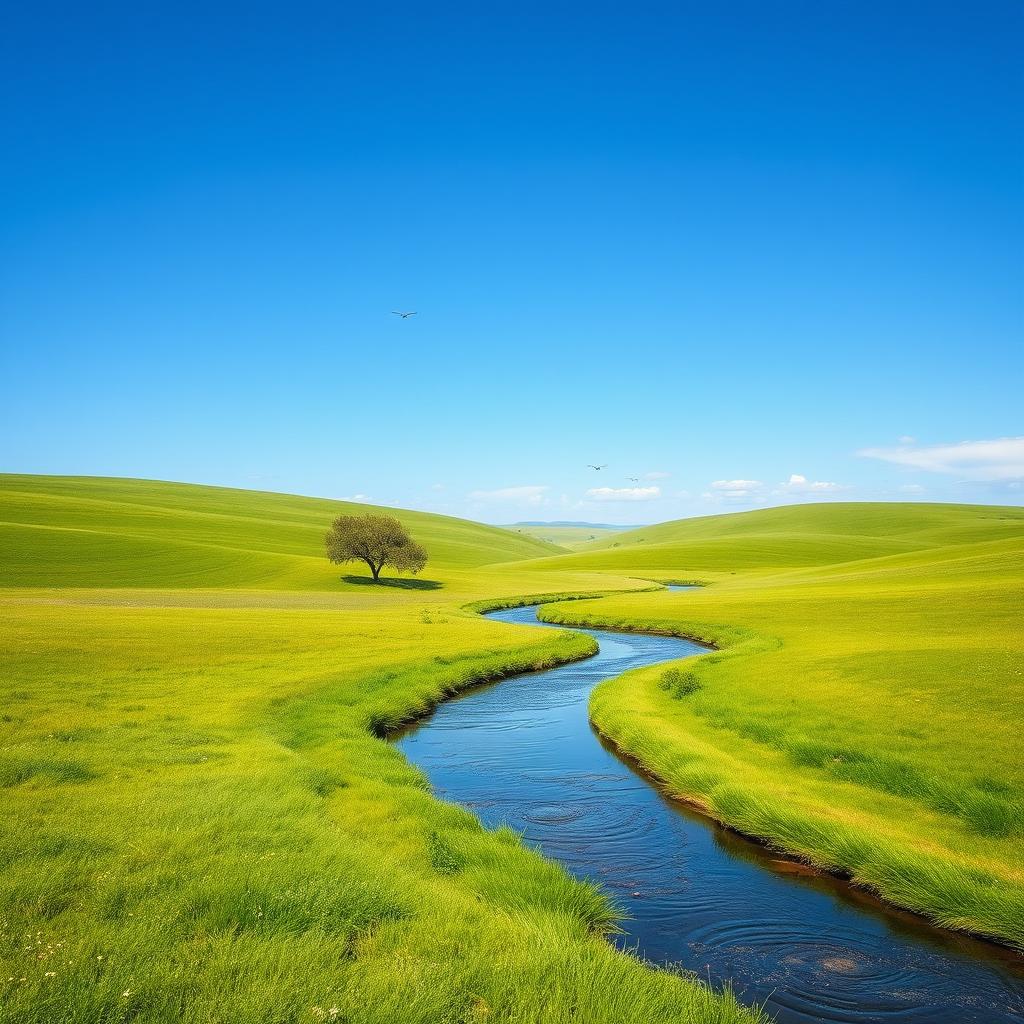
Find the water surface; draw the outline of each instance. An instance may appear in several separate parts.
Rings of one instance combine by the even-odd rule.
[[[629,917],[615,942],[658,964],[678,964],[720,984],[728,980],[744,1002],[764,1004],[782,1022],[886,1022],[942,1024],[1024,1022],[1024,959],[983,942],[933,929],[916,917],[886,908],[836,879],[792,874],[793,866],[666,798],[601,741],[588,722],[588,695],[598,682],[632,668],[704,652],[705,648],[679,638],[586,629],[600,644],[600,653],[585,661],[515,677],[452,699],[395,740],[406,756],[426,772],[439,796],[469,806],[487,826],[509,825],[575,875],[600,883]],[[499,621],[538,625],[534,607],[491,613]],[[685,594],[665,595],[665,601],[686,601]]]

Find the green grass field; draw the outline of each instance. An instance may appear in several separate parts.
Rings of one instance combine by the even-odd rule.
[[[311,499],[152,482],[0,476],[3,705],[0,714],[0,789],[5,814],[0,846],[0,1017],[6,1022],[389,1022],[747,1021],[756,1017],[692,979],[651,970],[603,940],[616,915],[605,896],[524,847],[514,833],[485,831],[470,813],[431,797],[425,778],[377,735],[474,681],[583,656],[592,644],[582,635],[543,634],[481,619],[463,606],[540,593],[584,593],[645,586],[644,581],[519,561],[552,553],[550,545],[490,527],[418,513],[397,513],[432,555],[422,579],[367,586],[361,569],[330,566],[322,555],[322,536],[332,517],[354,507]]]
[[[837,870],[938,921],[1024,946],[1024,775],[1018,753],[1024,690],[1021,619],[1024,578],[1024,509],[933,505],[814,505],[686,521],[608,536],[573,554],[529,536],[423,513],[397,513],[432,556],[421,578],[368,586],[365,568],[328,565],[321,538],[333,515],[367,507],[281,495],[129,480],[0,476],[4,695],[0,726],[0,783],[6,822],[0,841],[0,1003],[4,1022],[111,1021],[393,1022],[745,1021],[756,1017],[684,976],[650,970],[603,940],[616,915],[605,896],[525,848],[513,833],[484,831],[470,813],[432,798],[425,779],[379,736],[469,683],[585,655],[591,642],[578,634],[543,634],[482,619],[471,610],[536,595],[614,592],[611,597],[546,605],[549,620],[653,628],[709,639],[721,648],[667,676],[664,668],[637,671],[602,685],[591,700],[594,722],[679,794],[739,829]],[[710,582],[700,592],[650,592],[651,580]]]
[[[339,570],[323,558],[323,537],[334,516],[364,514],[371,506],[287,495],[136,480],[18,476],[3,476],[2,522],[5,576],[16,586],[230,588],[339,591]],[[463,569],[536,557],[559,550],[555,545],[464,520],[388,508],[413,534],[429,543],[432,567]],[[363,575],[355,565],[343,575]]]
[[[682,795],[738,829],[852,876],[897,904],[925,913],[947,927],[974,930],[1024,947],[1024,772],[1019,755],[1024,691],[1024,509],[976,506],[835,504],[793,507],[670,523],[621,535],[574,555],[529,564],[632,572],[655,579],[710,582],[703,590],[669,595],[644,593],[544,608],[541,616],[551,621],[653,628],[713,641],[722,649],[685,665],[684,686],[655,669],[637,672],[599,686],[590,705],[596,726]]]

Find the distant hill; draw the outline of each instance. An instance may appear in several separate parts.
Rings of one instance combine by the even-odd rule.
[[[513,529],[520,527],[576,527],[589,529],[618,531],[636,529],[632,526],[595,523],[583,521],[520,521],[506,528]]]
[[[520,522],[504,528],[510,531],[570,550],[581,548],[599,539],[632,528],[607,524],[597,524],[575,521],[556,521],[554,522]]]
[[[428,550],[432,565],[465,568],[532,558],[558,552],[560,548],[528,535],[440,515],[274,493],[120,478],[0,475],[0,586],[75,587],[335,588],[340,571],[323,557],[323,537],[333,518],[341,514],[365,514],[376,510],[397,517]]]
[[[691,573],[818,566],[957,545],[997,541],[1024,535],[1024,507],[909,503],[818,503],[680,520],[611,534],[601,532],[581,551],[543,561],[552,568],[601,569],[638,572],[655,571]]]

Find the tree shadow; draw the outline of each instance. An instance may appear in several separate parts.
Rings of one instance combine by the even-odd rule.
[[[439,581],[424,579],[401,577],[383,577],[376,581],[369,576],[346,575],[342,577],[343,581],[351,584],[377,586],[408,590],[436,590],[442,588],[443,584]]]

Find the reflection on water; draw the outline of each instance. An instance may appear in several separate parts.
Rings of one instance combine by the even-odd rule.
[[[427,773],[438,795],[470,807],[489,826],[508,824],[573,873],[600,883],[629,917],[616,943],[654,962],[679,964],[719,983],[729,980],[743,1001],[764,1004],[781,1021],[964,1023],[1024,1022],[1024,959],[981,942],[932,929],[910,915],[884,909],[835,879],[797,874],[762,849],[667,800],[602,742],[588,725],[587,696],[598,682],[628,669],[700,653],[704,649],[684,639],[583,629],[600,641],[600,654],[586,661],[512,678],[444,703],[432,716],[396,739],[404,754]],[[537,624],[534,608],[519,608],[491,614],[503,622]]]

